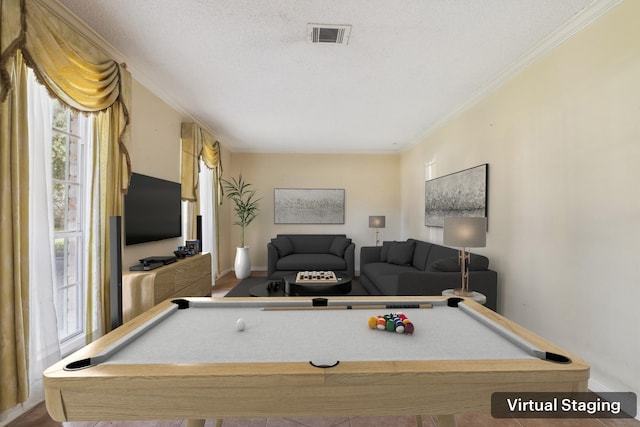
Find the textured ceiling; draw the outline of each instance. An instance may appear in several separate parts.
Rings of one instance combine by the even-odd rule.
[[[495,81],[501,74],[564,25],[603,1],[585,0],[351,0],[59,0],[125,57],[134,77],[169,102],[206,125],[231,151],[250,152],[330,153],[397,152],[421,139],[428,131]],[[307,42],[307,23],[352,25],[348,45],[314,44]]]

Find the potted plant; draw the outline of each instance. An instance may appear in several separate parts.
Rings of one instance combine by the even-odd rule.
[[[249,277],[251,270],[251,264],[250,260],[249,249],[245,244],[245,229],[256,217],[259,211],[258,206],[259,199],[255,198],[255,190],[250,189],[251,184],[245,182],[240,174],[237,180],[233,177],[229,180],[222,179],[223,186],[226,192],[226,198],[231,200],[235,203],[234,211],[238,220],[233,224],[241,227],[241,237],[240,241],[241,245],[237,248],[234,266],[235,274],[238,279],[243,279]]]

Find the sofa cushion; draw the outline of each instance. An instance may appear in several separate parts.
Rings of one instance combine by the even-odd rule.
[[[401,273],[409,271],[418,271],[414,268],[409,266],[404,266],[382,262],[378,262],[376,263],[368,263],[363,266],[363,271],[361,271],[361,275],[365,275],[373,281],[375,282],[378,277],[393,275],[397,276]]]
[[[484,256],[475,254],[471,254],[469,268],[470,271],[483,271],[488,270],[489,266],[489,259]]]
[[[408,239],[408,241],[415,241],[415,246],[414,253],[412,261],[412,265],[416,268],[423,271],[427,269],[427,260],[431,249],[433,244],[426,242],[412,239]]]
[[[343,258],[330,254],[299,254],[295,253],[279,259],[276,264],[277,270],[290,271],[305,271],[309,270],[328,271],[341,271],[347,268],[346,262]]]
[[[278,251],[279,257],[284,257],[293,253],[294,249],[292,244],[289,238],[285,236],[279,236],[271,241]]]
[[[293,246],[294,252],[296,254],[325,254],[329,253],[329,249],[334,240],[339,235],[323,235],[301,234],[295,235],[286,235],[290,240]]]
[[[378,289],[382,295],[397,295],[398,289],[398,280],[399,276],[394,274],[388,275],[380,276],[375,278],[375,285]]]
[[[395,241],[383,241],[380,254],[380,261],[383,262],[387,262],[389,249],[394,242],[395,244]]]
[[[449,257],[451,258],[444,258],[436,261],[429,265],[426,271],[437,272],[460,272],[461,268],[457,258]]]
[[[351,244],[351,239],[349,239],[344,236],[337,236],[333,241],[329,249],[329,253],[343,258],[346,248]]]
[[[409,241],[405,242],[394,242],[390,247],[388,252],[387,261],[389,263],[404,266],[411,266],[412,264],[413,257],[415,245],[415,241]]]
[[[429,252],[429,253],[424,269],[428,269],[430,265],[439,260],[445,258],[449,258],[453,257],[457,258],[459,251],[456,249],[444,246],[434,244]]]
[[[434,262],[428,267],[427,271],[438,272],[459,272],[461,269],[458,257],[449,257],[447,258],[443,258]],[[469,266],[469,271],[483,271],[488,270],[489,262],[488,258],[481,255],[471,254]]]

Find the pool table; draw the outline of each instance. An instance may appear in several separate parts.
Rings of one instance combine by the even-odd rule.
[[[205,418],[378,415],[438,415],[439,425],[455,425],[454,413],[491,413],[491,393],[510,391],[586,392],[590,369],[586,362],[470,299],[441,296],[428,297],[226,298],[189,298],[163,302],[44,371],[46,407],[54,420],[62,421],[188,419],[191,426],[203,425]],[[400,312],[414,325],[412,334],[370,328],[369,318]]]

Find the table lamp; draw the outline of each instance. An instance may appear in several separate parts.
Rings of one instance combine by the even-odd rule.
[[[460,247],[459,256],[459,263],[461,267],[462,281],[461,288],[454,291],[455,294],[461,296],[471,296],[472,292],[469,289],[469,283],[468,266],[470,259],[470,255],[466,248],[486,247],[486,237],[487,221],[486,217],[445,217],[444,222],[443,243],[446,245]]]
[[[375,228],[376,230],[376,246],[378,246],[379,242],[379,229],[381,228],[385,228],[385,216],[369,216],[369,228]]]

